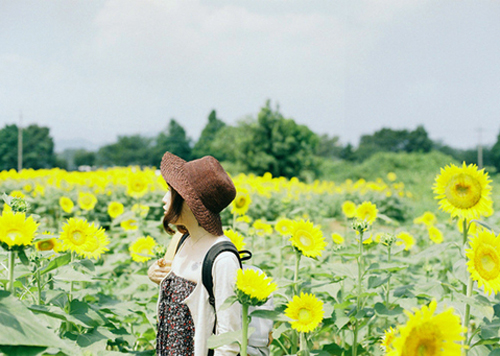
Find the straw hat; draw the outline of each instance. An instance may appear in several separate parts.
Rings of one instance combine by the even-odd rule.
[[[236,189],[231,179],[216,159],[211,156],[207,156],[188,162],[170,152],[166,152],[162,159],[160,168],[162,175],[166,182],[174,188],[182,197],[195,216],[200,225],[207,231],[217,236],[223,235],[222,225],[220,216],[220,212],[232,202],[236,195]]]

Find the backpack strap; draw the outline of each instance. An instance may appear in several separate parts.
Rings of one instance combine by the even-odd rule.
[[[202,282],[207,291],[209,295],[209,303],[213,308],[215,312],[215,298],[213,288],[213,278],[212,271],[213,265],[217,256],[223,252],[230,252],[234,254],[237,258],[241,269],[242,265],[239,253],[233,243],[229,241],[223,241],[215,244],[211,247],[205,256],[202,266]],[[215,334],[216,330],[217,317],[216,312],[215,314],[215,319],[213,329],[213,334]],[[214,350],[209,348],[208,356],[214,356]]]
[[[183,235],[180,239],[175,251],[175,253],[176,255],[178,251],[185,241],[189,236],[189,233],[187,233]]]

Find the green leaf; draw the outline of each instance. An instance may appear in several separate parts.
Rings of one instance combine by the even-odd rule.
[[[368,288],[376,288],[384,284],[389,280],[390,276],[388,276],[384,278],[382,278],[378,276],[370,276],[368,280]]]
[[[87,303],[75,299],[70,302],[70,310],[69,314],[87,325],[91,327],[96,327],[105,324],[108,320],[98,312],[91,308]]]
[[[403,312],[403,308],[402,308],[398,305],[393,306],[392,305],[390,309],[387,308],[385,304],[379,302],[375,304],[374,308],[378,315],[385,315],[392,316],[400,314]]]
[[[83,267],[91,272],[94,272],[95,270],[94,262],[89,259],[81,259],[83,260],[78,260],[73,262],[72,265],[77,266]]]
[[[237,296],[235,295],[231,295],[233,296],[228,297],[224,302],[219,308],[219,310],[225,310],[232,306],[237,300]]]
[[[71,260],[71,255],[69,252],[68,254],[62,255],[50,261],[50,263],[40,271],[41,276],[42,275],[60,267],[68,264]]]
[[[287,322],[291,321],[291,319],[283,314],[282,312],[274,310],[270,310],[258,309],[250,313],[250,316],[259,318],[272,320],[277,321],[283,321]]]
[[[2,345],[1,347],[0,345],[0,351],[3,354],[10,356],[34,356],[39,355],[44,351],[48,348],[47,347],[25,346],[6,346]]]
[[[27,266],[31,263],[30,262],[25,253],[24,249],[21,249],[17,251],[17,254],[19,258],[23,265]]]
[[[224,345],[228,345],[230,344],[237,343],[241,345],[242,335],[242,331],[240,330],[238,331],[228,332],[217,335],[210,336],[207,342],[208,349],[214,349]],[[248,333],[249,337],[255,330],[255,328],[249,328]]]
[[[488,356],[500,356],[500,349],[495,349],[497,350],[493,350]]]

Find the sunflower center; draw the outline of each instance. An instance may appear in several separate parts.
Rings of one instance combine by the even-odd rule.
[[[300,309],[298,315],[298,321],[302,323],[306,323],[309,322],[312,316],[311,311],[307,309]]]
[[[482,187],[479,181],[468,175],[462,173],[458,174],[452,178],[446,188],[445,192],[446,198],[450,203],[457,208],[462,209],[468,209],[475,206],[479,202],[481,198]]]
[[[245,205],[246,200],[244,196],[240,197],[236,200],[235,204],[237,208],[241,208],[245,206]]]
[[[437,344],[441,341],[439,337],[440,333],[436,330],[436,327],[429,323],[425,323],[421,325],[412,329],[407,338],[404,346],[402,355],[408,356],[412,355],[419,356],[431,356],[438,355],[439,349]]]
[[[71,241],[76,245],[80,245],[84,243],[85,241],[85,235],[82,231],[76,230],[71,234]]]
[[[300,243],[305,247],[310,247],[312,244],[312,239],[310,233],[302,230],[298,232],[298,235]]]
[[[22,237],[22,233],[20,231],[16,230],[9,230],[7,233],[7,237],[13,242]]]
[[[48,251],[53,249],[54,245],[53,241],[51,240],[41,241],[38,247],[40,251]]]
[[[476,269],[483,279],[487,280],[491,280],[496,278],[500,273],[500,257],[498,252],[491,246],[487,245],[482,245],[479,249],[476,255]]]

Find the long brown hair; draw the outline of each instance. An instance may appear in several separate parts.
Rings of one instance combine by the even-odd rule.
[[[184,200],[180,194],[174,189],[169,185],[169,189],[171,193],[171,203],[163,219],[163,226],[166,232],[172,235],[176,232],[171,228],[170,224],[174,224],[179,218],[181,216]],[[184,234],[188,232],[184,226],[180,225],[176,225],[179,232]]]

